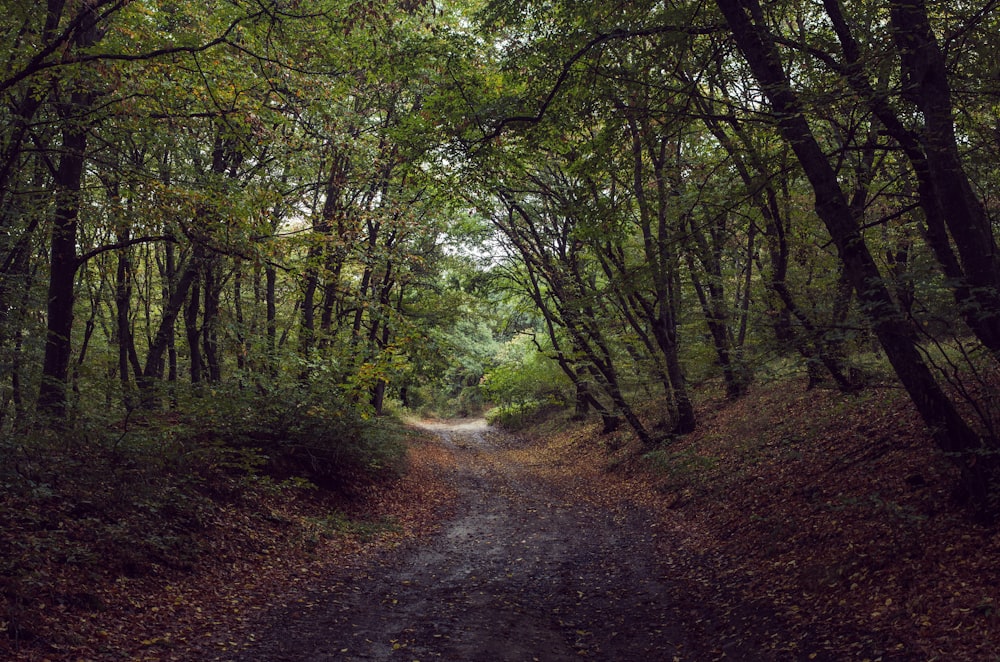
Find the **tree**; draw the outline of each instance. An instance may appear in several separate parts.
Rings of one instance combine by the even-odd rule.
[[[93,77],[96,73],[86,68],[78,73],[84,80],[80,82],[67,78],[66,89],[60,90],[55,106],[62,127],[57,164],[52,174],[55,201],[50,238],[49,282],[47,300],[47,328],[41,387],[38,398],[39,408],[56,418],[62,418],[66,412],[66,388],[69,370],[73,324],[75,278],[80,262],[77,252],[78,222],[81,204],[81,195],[91,113],[98,96]],[[71,37],[65,40],[71,52],[85,51],[99,42],[106,28],[99,12],[102,6],[84,3],[75,15],[69,18]],[[48,23],[59,23],[63,4],[50,5]]]
[[[995,479],[995,460],[983,454],[985,441],[969,426],[935,379],[917,347],[904,315],[892,297],[864,239],[856,216],[806,119],[805,110],[785,71],[773,37],[765,24],[762,10],[755,0],[718,0],[718,5],[732,31],[735,42],[773,108],[779,130],[794,152],[813,188],[817,213],[830,233],[853,286],[891,364],[942,449],[958,456],[969,496],[980,512],[987,512]]]

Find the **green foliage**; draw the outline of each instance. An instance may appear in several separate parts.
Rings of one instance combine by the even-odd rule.
[[[324,488],[349,492],[357,486],[381,477],[394,475],[401,470],[404,451],[401,425],[390,418],[366,416],[367,409],[349,401],[344,387],[318,388],[315,383],[307,387],[295,381],[258,387],[251,391],[216,389],[204,397],[201,410],[192,421],[211,439],[219,466],[240,475],[263,473],[275,480],[286,481],[306,480]]]
[[[443,416],[466,416],[478,413],[483,410],[484,400],[480,390],[480,383],[487,370],[493,365],[494,357],[500,347],[490,326],[490,320],[476,309],[462,306],[457,312],[461,315],[446,327],[433,329],[429,335],[435,349],[435,356],[427,358],[421,382],[410,389],[410,405],[412,409]],[[436,375],[429,370],[438,370]]]
[[[538,336],[529,332],[520,333],[503,345],[496,357],[496,365],[484,375],[481,386],[482,393],[496,406],[488,414],[488,421],[511,425],[540,410],[554,406],[566,406],[572,386],[555,361],[541,352],[535,344]]]

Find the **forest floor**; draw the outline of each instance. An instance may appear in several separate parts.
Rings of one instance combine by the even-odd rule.
[[[706,396],[699,405],[699,431],[653,451],[636,448],[624,432],[601,436],[596,426],[553,419],[516,436],[472,422],[429,425],[411,438],[408,471],[394,482],[371,490],[350,504],[333,503],[316,492],[285,493],[224,508],[206,532],[212,551],[187,570],[163,568],[136,578],[116,577],[62,591],[78,598],[44,604],[32,639],[8,648],[13,659],[34,660],[607,660],[1000,660],[1000,534],[970,522],[952,496],[954,471],[935,451],[900,391],[878,388],[854,397],[786,382],[758,385],[738,403]]]

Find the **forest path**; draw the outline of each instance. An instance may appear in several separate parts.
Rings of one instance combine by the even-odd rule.
[[[488,428],[482,419],[452,423],[423,423],[458,460],[447,479],[460,491],[456,512],[436,533],[392,553],[338,581],[337,588],[308,610],[275,614],[272,630],[258,633],[257,643],[245,650],[241,660],[269,661],[440,660],[482,661],[643,660],[711,659],[691,656],[693,643],[679,626],[677,592],[657,564],[657,526],[640,508],[632,506],[609,510],[578,502],[565,487],[543,477],[536,464],[513,452],[523,443],[511,435]]]

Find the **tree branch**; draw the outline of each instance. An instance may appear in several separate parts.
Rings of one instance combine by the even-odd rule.
[[[147,243],[160,242],[158,241],[177,243],[177,239],[169,235],[160,235],[156,236],[151,236],[139,237],[111,244],[100,246],[78,256],[76,261],[79,267],[91,259],[101,254],[111,251],[127,248],[136,245]]]
[[[176,54],[198,54],[221,44],[232,45],[229,37],[241,23],[265,15],[264,10],[256,13],[242,16],[233,20],[219,36],[196,46],[180,46],[156,49],[143,53],[128,54],[124,53],[103,53],[88,55],[77,55],[58,60],[44,61],[48,56],[57,51],[63,44],[67,43],[83,19],[76,19],[50,44],[44,48],[19,72],[0,82],[0,94],[20,82],[42,71],[72,64],[79,64],[97,61],[120,61],[131,62],[148,60]],[[128,0],[120,0],[97,20],[103,20],[128,4]]]
[[[635,30],[617,29],[595,36],[574,53],[563,65],[554,83],[535,114],[510,116],[500,119],[493,127],[493,129],[478,142],[486,143],[500,136],[507,127],[517,124],[535,124],[541,121],[568,79],[574,65],[596,47],[607,42],[665,34],[682,33],[692,35],[706,35],[725,30],[722,25],[693,26],[684,26],[668,25]]]

